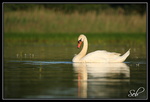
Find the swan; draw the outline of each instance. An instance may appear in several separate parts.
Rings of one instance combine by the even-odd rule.
[[[124,55],[120,56],[122,54],[114,52],[110,52],[103,50],[98,50],[90,53],[86,55],[88,47],[88,42],[86,36],[83,34],[81,34],[78,38],[78,46],[76,47],[80,48],[83,42],[83,47],[79,54],[75,55],[73,59],[72,58],[72,62],[121,62],[125,61],[125,59],[129,56],[130,52],[130,48]]]

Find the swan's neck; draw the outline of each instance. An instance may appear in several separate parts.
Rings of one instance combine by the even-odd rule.
[[[81,58],[82,58],[86,55],[88,47],[88,42],[86,37],[85,36],[83,43],[83,47],[79,54],[74,57],[73,62],[81,62]]]
[[[87,52],[88,46],[87,38],[85,38],[83,42],[83,47],[80,53],[78,54],[81,58],[85,56]]]

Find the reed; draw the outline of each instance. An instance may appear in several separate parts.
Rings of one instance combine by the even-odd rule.
[[[115,11],[111,10],[109,12],[104,11],[99,14],[93,11],[82,14],[78,13],[80,12],[75,12],[70,14],[66,14],[62,12],[57,12],[43,8],[43,9],[24,10],[12,11],[4,12],[4,33],[39,33],[43,34],[60,33],[74,34],[85,33],[121,33],[145,33],[146,31],[146,13],[142,16],[137,14],[129,15],[120,14],[116,14]]]

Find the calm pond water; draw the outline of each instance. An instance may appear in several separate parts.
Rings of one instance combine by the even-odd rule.
[[[131,54],[124,63],[72,63],[71,61],[74,55],[80,51],[80,50],[75,47],[77,45],[57,45],[59,44],[53,45],[26,45],[28,46],[18,44],[13,46],[5,46],[4,50],[3,81],[4,81],[3,86],[3,95],[4,99],[59,99],[78,99],[82,98],[99,99],[147,99],[147,73],[146,54],[145,50],[140,53],[135,53],[140,51],[140,47],[131,48]],[[110,51],[118,52],[123,54],[129,49],[128,46],[121,46],[115,47],[116,45],[111,46],[111,48],[107,46],[101,46],[101,48],[96,45],[92,46],[88,45],[90,46],[88,52],[103,49]]]

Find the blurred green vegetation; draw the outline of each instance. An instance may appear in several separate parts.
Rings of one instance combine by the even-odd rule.
[[[98,44],[109,44],[111,43],[128,44],[132,43],[137,44],[144,44],[145,47],[146,41],[146,4],[26,4],[4,3],[4,31],[4,45],[22,44],[43,43],[49,44],[53,44],[56,42],[62,44],[67,44],[68,42],[71,44],[76,44],[77,37],[81,34],[86,34],[89,39],[91,43]]]
[[[4,32],[17,33],[49,33],[102,33],[107,32],[112,33],[116,32],[133,33],[138,32],[136,33],[142,32],[140,33],[146,32],[146,4],[32,4],[12,3],[4,3]]]
[[[4,36],[4,44],[7,45],[22,44],[26,45],[35,44],[47,44],[51,45],[58,44],[66,45],[67,44],[71,45],[75,44],[76,46],[77,42],[77,39],[79,35],[80,34],[68,34],[64,33],[60,34],[61,33],[47,34],[42,34],[26,33],[22,34],[18,33],[6,33]],[[142,45],[146,46],[146,34],[144,33],[116,33],[112,34],[108,33],[101,34],[93,33],[87,33],[89,34],[84,34],[86,35],[88,39],[90,44],[93,44],[110,45],[111,43],[121,45],[125,45],[129,46],[130,45],[134,45],[139,44],[137,45]]]
[[[99,14],[97,15],[95,11],[84,13],[86,14],[80,14],[79,12],[75,12],[70,14],[66,14],[62,12],[56,12],[52,10],[42,9],[37,9],[37,8],[33,10],[23,10],[4,12],[4,32],[29,33],[102,33],[106,32],[113,33],[115,32],[132,33],[146,32],[146,14],[142,15],[144,16],[132,14],[130,15],[118,14],[114,13],[117,11],[109,10],[105,10]]]
[[[56,11],[61,11],[65,13],[73,13],[75,11],[79,11],[77,12],[83,13],[91,11],[97,11],[95,12],[99,13],[103,10],[110,9],[116,9],[120,8],[120,9],[119,13],[130,14],[134,13],[138,13],[142,15],[146,12],[146,3],[140,4],[133,3],[129,4],[120,4],[116,3],[112,4],[84,4],[80,3],[62,4],[57,3],[43,4],[21,4],[17,3],[19,4],[13,4],[7,3],[5,4],[4,5],[4,10],[7,11],[25,10],[36,8],[41,8],[50,9]]]
[[[16,57],[15,53],[23,52],[26,53],[35,53],[36,58],[40,58],[38,59],[45,58],[50,58],[47,54],[53,55],[56,56],[55,53],[61,52],[59,53],[64,53],[64,49],[66,54],[71,52],[71,55],[69,55],[69,58],[72,58],[74,54],[79,52],[80,50],[81,49],[77,49],[77,41],[79,34],[54,33],[47,34],[37,33],[21,33],[23,34],[17,33],[5,33],[4,36],[4,57],[6,58],[10,58],[12,55]],[[104,50],[117,52],[121,53],[125,53],[130,47],[131,49],[131,53],[130,57],[133,58],[139,57],[146,58],[146,34],[144,33],[105,33],[101,34],[97,33],[89,33],[84,35],[88,36],[87,37],[89,43],[89,47],[88,52],[91,52],[97,50]],[[38,56],[44,56],[42,57],[36,57]],[[54,50],[53,48],[54,46],[55,48]],[[55,50],[56,49],[57,47],[57,50]],[[49,53],[52,52],[54,53]]]

